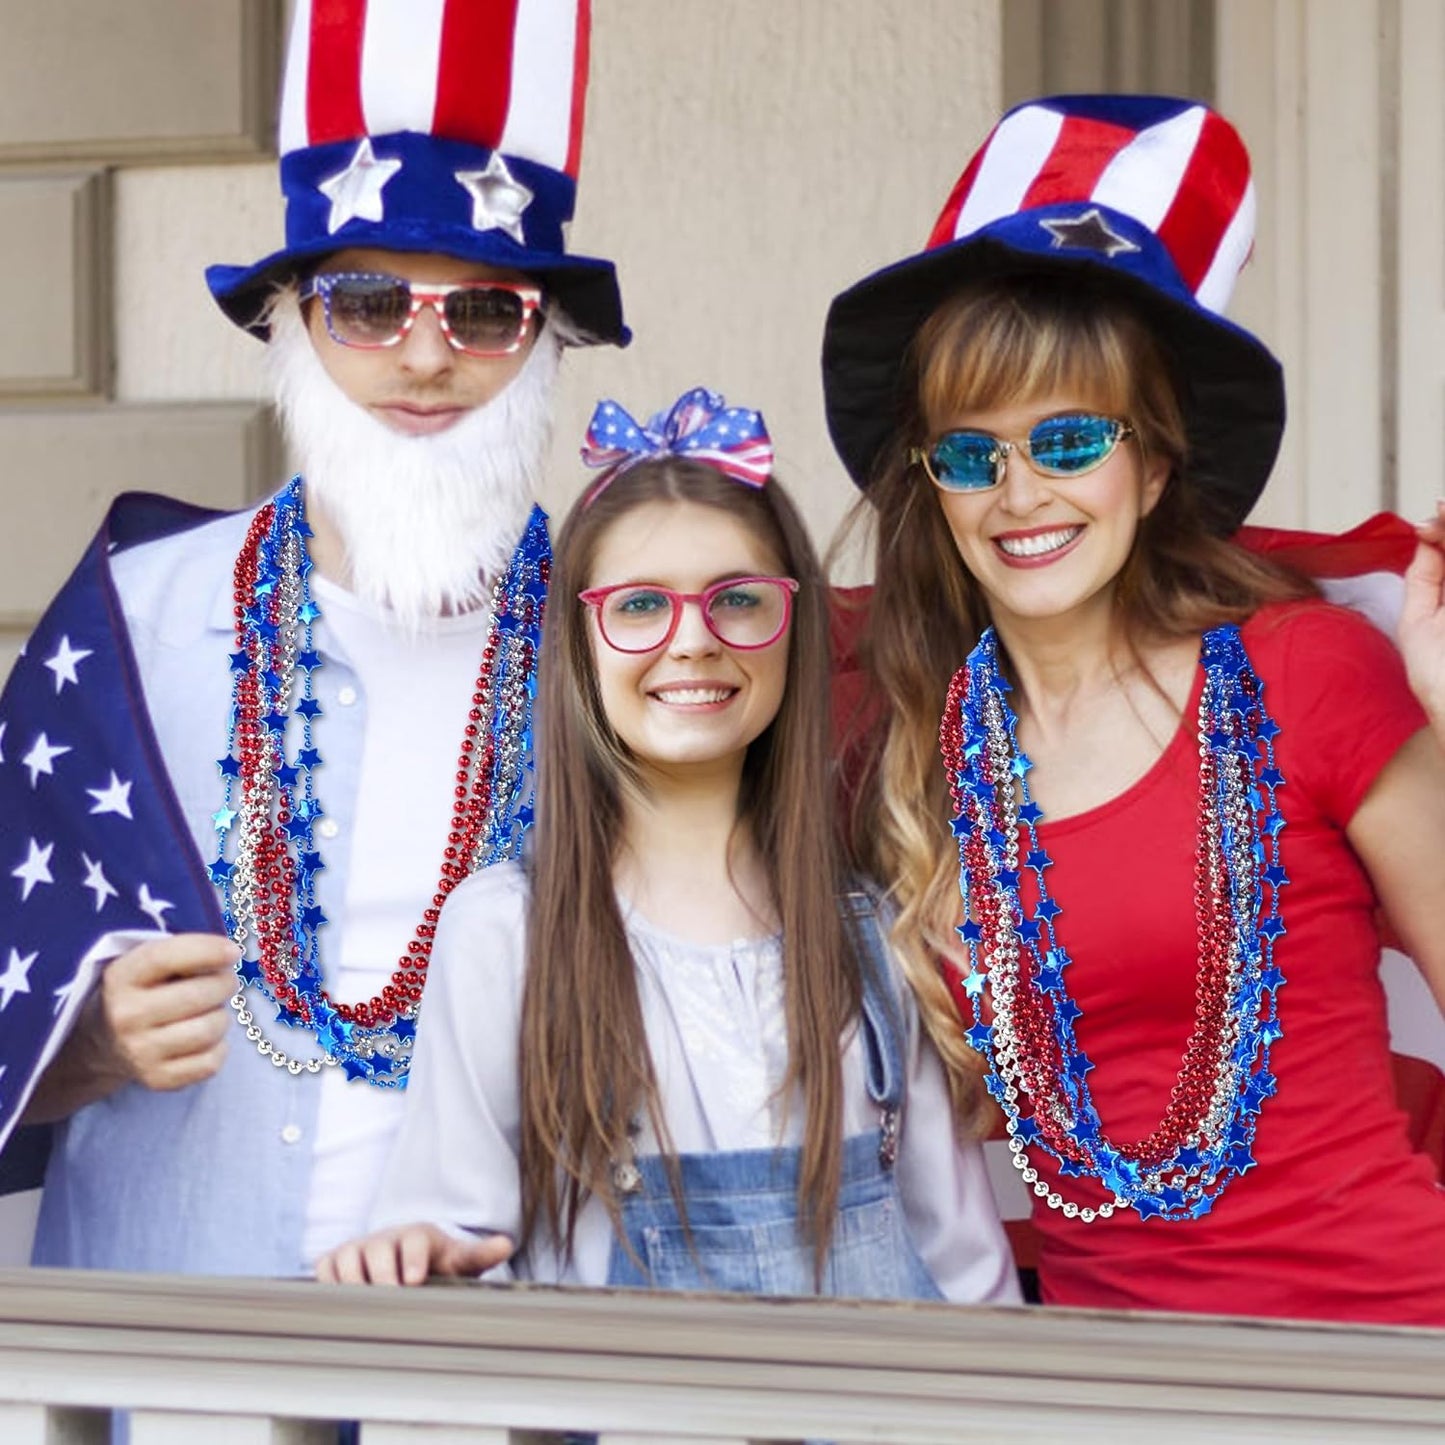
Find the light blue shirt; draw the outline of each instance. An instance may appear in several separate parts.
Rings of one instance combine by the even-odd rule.
[[[301,1251],[320,1091],[313,1076],[294,1077],[265,1058],[235,1029],[223,1066],[209,1081],[169,1093],[133,1085],[79,1111],[57,1129],[32,1256],[34,1264],[179,1273],[294,1275],[309,1272]],[[160,749],[199,854],[208,863],[218,852],[212,815],[222,804],[222,782],[216,763],[226,752],[232,685],[227,656],[233,649],[233,567],[254,513],[220,517],[182,534],[137,546],[114,557],[114,573]],[[362,687],[322,620],[316,625],[315,644],[326,660],[312,684],[322,710],[325,803],[339,834],[327,843],[317,901],[333,920],[341,913],[367,712]],[[315,1039],[258,1011],[257,1020],[268,1037],[294,1056],[315,1057]]]

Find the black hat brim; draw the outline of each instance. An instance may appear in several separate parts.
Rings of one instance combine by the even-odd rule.
[[[1285,420],[1283,369],[1269,350],[1252,334],[1192,301],[1173,296],[1099,258],[1026,252],[990,236],[977,236],[928,251],[874,273],[837,296],[830,307],[824,333],[822,367],[828,430],[854,483],[865,489],[877,474],[883,454],[905,417],[904,359],[915,334],[929,315],[956,289],[990,279],[1041,274],[1075,275],[1092,286],[1115,292],[1144,318],[1174,365],[1187,432],[1189,480],[1208,495],[1222,531],[1241,524],[1261,494],[1278,453]]]

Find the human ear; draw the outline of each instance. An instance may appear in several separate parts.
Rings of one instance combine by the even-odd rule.
[[[1141,490],[1141,515],[1146,516],[1150,514],[1161,498],[1172,476],[1172,466],[1166,457],[1150,457],[1146,455],[1143,461],[1143,470]]]

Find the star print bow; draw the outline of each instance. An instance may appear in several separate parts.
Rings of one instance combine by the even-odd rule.
[[[761,414],[755,410],[727,407],[723,397],[702,387],[685,392],[666,413],[658,412],[642,427],[615,401],[602,400],[595,409],[580,455],[587,466],[607,469],[591,489],[586,500],[589,505],[615,477],[637,463],[654,457],[673,456],[699,461],[715,467],[733,480],[755,488],[763,487],[775,462],[772,445]]]

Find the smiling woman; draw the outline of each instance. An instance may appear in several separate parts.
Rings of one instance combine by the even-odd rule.
[[[1283,380],[1267,349],[1218,313],[1251,245],[1253,196],[1244,146],[1227,122],[1200,104],[1153,97],[1070,97],[1025,104],[1002,119],[949,198],[926,250],[863,280],[833,302],[823,349],[832,434],[876,524],[880,556],[865,653],[888,718],[858,810],[857,850],[902,904],[895,935],[931,1030],[965,1091],[986,1086],[1004,1114],[1012,1157],[1033,1197],[1046,1302],[1445,1324],[1445,1203],[1428,1160],[1412,1151],[1393,1097],[1373,913],[1379,901],[1445,1002],[1445,760],[1389,643],[1359,616],[1324,605],[1308,583],[1243,552],[1228,539],[1263,490],[1284,428]]]

